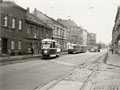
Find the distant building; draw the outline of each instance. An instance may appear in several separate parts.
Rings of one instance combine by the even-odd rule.
[[[120,55],[120,6],[118,6],[117,12],[115,20],[115,24],[112,32],[112,45],[114,49],[114,50],[115,53],[119,53]]]
[[[66,26],[67,28],[67,39],[68,43],[74,43],[79,44],[83,44],[82,37],[82,31],[80,27],[78,26],[77,25],[75,22],[69,19],[69,20],[58,19],[57,21]]]
[[[87,34],[87,48],[88,50],[91,49],[90,41],[91,43],[90,39],[91,41],[91,39],[89,31]]]
[[[33,12],[34,15],[40,19],[50,27],[51,27],[53,31],[52,35],[52,39],[56,40],[60,45],[61,46],[61,50],[64,51],[66,50],[67,44],[67,37],[66,33],[67,35],[67,30],[66,26],[65,26],[57,21],[50,17],[35,9]]]
[[[89,48],[93,48],[96,44],[96,33],[89,33],[90,37],[90,43]]]
[[[84,29],[82,27],[83,33],[82,32],[83,36],[83,45],[87,46],[87,38],[88,32]]]
[[[26,10],[16,4],[16,3],[8,1],[4,1],[6,2],[0,2],[0,55],[6,55],[10,53],[13,55],[18,54],[24,54],[26,50],[25,46],[26,46],[25,42],[26,28],[25,24],[26,14]]]

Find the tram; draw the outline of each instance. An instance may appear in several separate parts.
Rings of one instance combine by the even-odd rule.
[[[60,56],[60,52],[61,52],[60,48],[60,44],[58,44],[56,40],[50,39],[43,39],[42,42],[41,52],[42,58],[56,57]]]
[[[84,53],[87,51],[87,46],[83,45],[80,45],[81,49],[81,52]]]
[[[87,51],[87,47],[84,45],[75,44],[72,44],[68,45],[68,52],[69,54],[78,53],[83,53]]]

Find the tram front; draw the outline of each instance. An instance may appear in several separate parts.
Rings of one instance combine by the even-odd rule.
[[[57,42],[55,40],[49,39],[43,39],[42,42],[42,49],[41,47],[42,53],[41,51],[42,58],[55,57],[58,55],[57,48],[56,44],[57,46]]]

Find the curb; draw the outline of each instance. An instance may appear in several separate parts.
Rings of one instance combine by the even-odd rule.
[[[1,65],[8,64],[11,62],[18,61],[22,60],[21,61],[31,58],[34,58],[41,57],[41,55],[34,56],[30,56],[26,55],[26,56],[17,57],[11,58],[13,57],[9,57],[2,59],[0,59],[0,61]]]
[[[34,56],[26,55],[20,57],[20,56],[13,57],[15,56],[8,56],[4,58],[1,59],[0,57],[0,64],[3,65],[10,63],[11,62],[18,61],[22,60],[21,61],[32,58],[36,58],[41,57],[41,54],[37,55],[32,55]],[[67,54],[67,52],[62,52],[61,55],[63,55]]]

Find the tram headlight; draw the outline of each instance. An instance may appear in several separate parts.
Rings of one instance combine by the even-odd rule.
[[[48,51],[46,50],[44,50],[44,52],[46,55]]]

